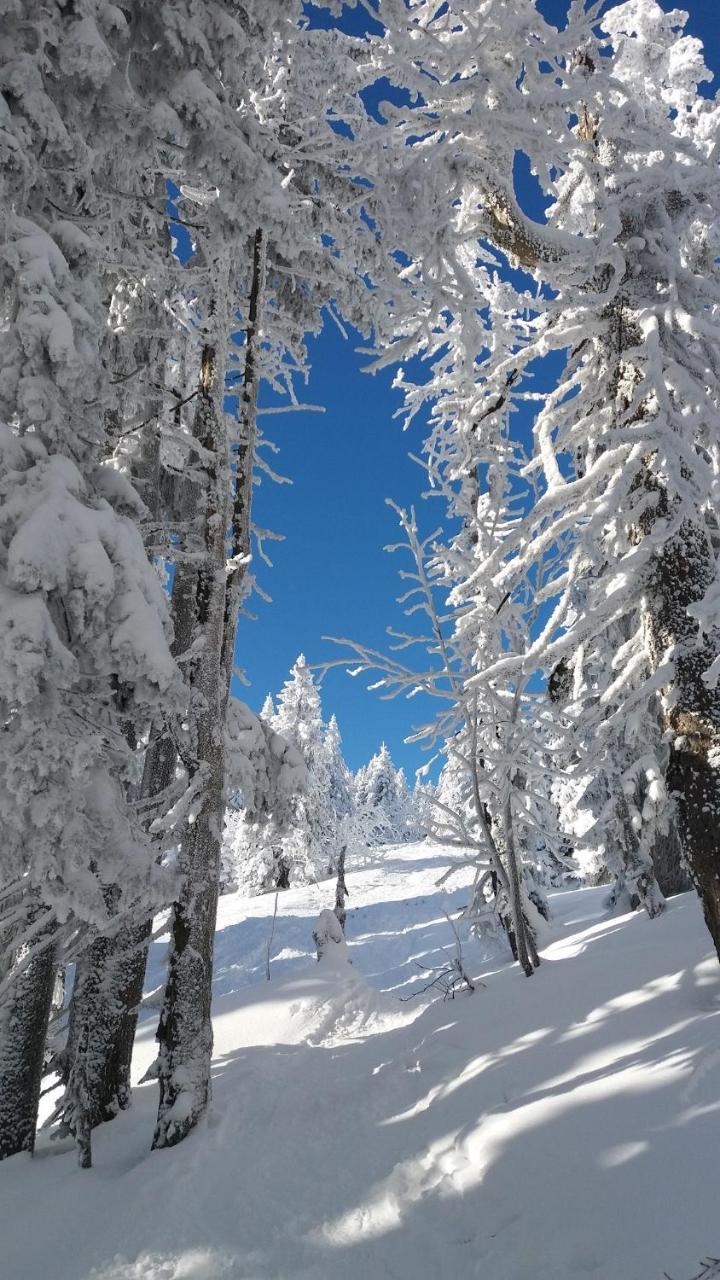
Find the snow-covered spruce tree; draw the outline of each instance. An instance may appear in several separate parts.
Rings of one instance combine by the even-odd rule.
[[[608,646],[611,628],[622,622],[615,669],[601,692],[610,727],[659,695],[668,751],[666,781],[677,799],[682,840],[711,932],[718,943],[716,844],[704,815],[715,803],[715,536],[713,516],[717,389],[710,323],[716,303],[716,172],[711,167],[718,108],[696,92],[706,74],[697,43],[679,35],[678,18],[650,2],[609,8],[601,24],[611,37],[611,58],[598,33],[598,6],[572,5],[566,30],[556,33],[530,4],[519,10],[489,1],[482,6],[483,52],[476,54],[476,14],[463,4],[415,6],[411,22],[399,6],[382,9],[390,36],[375,53],[391,79],[418,92],[410,107],[388,113],[399,145],[386,147],[385,181],[377,182],[377,217],[387,227],[399,227],[394,202],[412,198],[414,241],[396,245],[409,259],[402,276],[414,286],[391,301],[394,330],[384,360],[421,350],[436,358],[436,378],[408,392],[411,411],[441,395],[452,429],[441,448],[441,465],[451,441],[459,464],[485,467],[502,449],[493,421],[496,407],[528,396],[528,365],[552,352],[566,364],[556,391],[547,396],[536,427],[537,500],[487,566],[501,593],[530,573],[551,546],[559,549],[557,572],[544,593],[552,616],[526,652],[500,657],[494,673],[544,668],[547,674],[571,651],[580,665]],[[521,153],[554,204],[545,224],[528,219],[508,178]],[[536,277],[498,276],[498,253]],[[647,754],[641,738],[631,748],[638,762]]]
[[[102,347],[105,331],[100,244],[81,213],[93,207],[86,140],[72,118],[81,86],[89,110],[112,72],[112,60],[103,57],[102,24],[109,16],[104,5],[80,21],[73,12],[31,4],[5,15],[0,43],[3,259],[0,290],[5,321],[0,339],[0,413],[4,419],[2,569],[5,596],[3,722],[5,727],[3,795],[5,882],[9,906],[3,924],[6,949],[12,956],[3,1011],[0,1147],[3,1155],[32,1145],[46,1022],[49,953],[66,960],[94,930],[115,930],[142,901],[144,910],[157,900],[155,864],[127,802],[126,787],[135,773],[128,731],[141,736],[175,698],[180,679],[167,647],[165,601],[135,528],[143,505],[108,467],[107,427],[116,397]],[[117,881],[122,891],[108,895],[105,888]]]
[[[298,874],[321,874],[324,861],[326,825],[324,818],[328,808],[326,758],[323,747],[325,733],[319,692],[305,657],[301,654],[293,665],[290,675],[277,697],[277,711],[272,723],[274,729],[297,749],[304,760],[308,776],[307,793],[298,799],[290,838],[281,841],[277,849],[277,864],[273,878],[276,887],[285,888],[289,885],[291,872]]]
[[[145,500],[143,532],[150,555],[163,555],[178,542],[178,497],[185,486],[174,475],[161,442],[167,405],[181,398],[166,385],[183,302],[178,292],[179,263],[172,258],[166,218],[167,174],[174,171],[175,143],[165,142],[152,117],[163,89],[142,71],[143,24],[138,7],[113,15],[101,4],[87,7],[81,21],[71,13],[67,25],[76,31],[72,56],[65,55],[63,68],[74,76],[79,89],[65,106],[66,120],[78,139],[78,155],[73,166],[75,190],[65,196],[75,224],[97,243],[98,288],[106,309],[102,353],[115,392],[105,412],[106,444],[114,476],[129,476]],[[55,1061],[66,1087],[57,1111],[62,1129],[77,1130],[79,1116],[86,1131],[130,1103],[130,1063],[153,912],[147,907],[110,936],[93,938],[76,962],[66,1045]],[[153,822],[178,803],[186,780],[175,777],[176,751],[173,742],[179,727],[179,709],[168,704],[149,738],[124,721],[128,744],[139,756],[127,794],[154,859],[164,848],[149,832]],[[174,608],[175,652],[181,654],[190,636]],[[118,886],[107,885],[108,900],[117,896]],[[127,74],[116,75],[121,63]]]
[[[159,413],[157,381],[162,380],[163,336],[167,334],[168,238],[164,231],[167,149],[148,118],[148,105],[134,72],[117,76],[118,62],[132,63],[132,39],[138,30],[137,17],[100,3],[85,5],[80,15],[71,7],[25,5],[21,28],[10,18],[3,32],[9,57],[4,69],[12,120],[25,114],[39,135],[45,158],[28,202],[45,227],[61,226],[95,288],[94,340],[107,378],[102,396],[92,401],[92,361],[85,362],[86,395],[105,431],[97,439],[97,456],[114,463],[103,471],[106,494],[134,521],[147,514],[114,468],[122,464],[116,444],[128,435],[128,416],[154,427]],[[91,941],[77,961],[69,1041],[61,1062],[67,1086],[62,1110],[66,1126],[76,1131],[112,1114],[126,1099],[136,1003],[142,981],[144,949],[137,944],[148,936],[151,900],[141,907],[140,918],[118,925],[111,939],[103,934]],[[146,462],[157,454],[155,433],[141,441],[137,456],[144,465],[126,467],[147,498],[155,499],[157,474]],[[131,752],[146,734],[127,706],[118,725]],[[134,804],[148,788],[138,784],[137,766],[124,785]],[[120,887],[107,882],[103,891],[110,909],[123,899]],[[155,728],[176,710],[169,701],[156,718]],[[163,747],[156,734],[144,772]],[[142,846],[149,849],[144,817],[137,820]],[[137,312],[143,313],[144,333],[137,325]],[[92,415],[84,425],[92,430]]]
[[[568,831],[574,828],[577,853],[587,863],[593,880],[612,874],[615,880],[609,901],[633,908],[641,904],[652,918],[663,908],[663,893],[674,893],[690,887],[681,859],[675,809],[664,782],[668,756],[654,698],[647,699],[627,720],[608,720],[607,711],[599,696],[592,697],[592,663],[586,662],[582,671],[583,684],[579,696],[556,669],[550,682],[551,698],[556,704],[563,696],[573,723],[573,749],[565,760],[564,778],[558,780],[557,788],[565,793],[564,813]],[[612,666],[612,652],[607,651],[597,684],[602,691],[605,671]]]
[[[320,324],[321,308],[335,300],[349,318],[360,320],[367,291],[362,248],[376,243],[356,211],[358,185],[338,152],[345,144],[329,122],[353,64],[332,32],[319,41],[299,28],[299,6],[249,4],[180,7],[168,30],[162,12],[146,47],[154,57],[167,50],[162,70],[171,83],[161,130],[182,140],[183,206],[194,201],[201,211],[203,260],[211,266],[224,251],[222,290],[206,289],[201,314],[207,318],[210,304],[231,318],[228,297],[248,298],[238,433],[228,433],[228,458],[234,464],[233,495],[227,509],[231,531],[231,555],[225,593],[218,696],[203,688],[196,706],[203,709],[194,728],[204,795],[198,801],[208,833],[202,885],[214,884],[202,929],[202,1010],[181,1046],[180,1027],[190,1025],[172,1011],[184,1002],[197,1008],[200,974],[182,973],[175,961],[185,930],[175,931],[160,1032],[161,1107],[154,1145],[176,1142],[192,1127],[207,1101],[210,1055],[211,918],[215,912],[223,799],[219,784],[223,734],[208,734],[199,726],[225,706],[235,647],[234,634],[237,612],[253,581],[246,571],[250,549],[250,496],[258,459],[255,415],[259,380],[264,377],[294,396],[290,380],[302,349],[302,332]],[[193,909],[203,900],[189,868],[182,881]],[[196,815],[180,839],[181,855],[199,839]],[[249,265],[247,291],[236,287],[239,262]],[[204,655],[198,679],[210,679]],[[219,342],[212,342],[215,361],[221,358]],[[201,440],[200,460],[207,460],[207,445]],[[202,635],[202,643],[214,648],[214,638]],[[201,738],[213,758],[205,759]],[[190,682],[197,678],[190,663]]]
[[[666,736],[668,790],[676,796],[682,845],[715,944],[720,950],[720,902],[715,825],[706,819],[719,803],[715,745],[720,724],[715,683],[718,644],[714,610],[716,561],[715,508],[718,386],[711,325],[717,302],[717,175],[711,160],[719,117],[717,105],[698,96],[697,85],[707,76],[697,42],[678,34],[678,19],[651,2],[610,8],[601,21],[611,38],[612,57],[601,56],[596,43],[588,44],[579,60],[586,80],[572,151],[557,182],[547,184],[555,199],[549,222],[587,247],[587,285],[578,289],[576,272],[566,276],[564,255],[541,271],[554,294],[537,302],[532,339],[488,375],[495,386],[512,361],[516,369],[551,348],[567,353],[558,389],[548,396],[536,423],[537,461],[543,495],[518,526],[514,548],[504,548],[505,565],[495,572],[499,587],[507,586],[553,543],[565,544],[565,561],[547,598],[556,597],[549,621],[520,660],[524,666],[572,655],[581,692],[584,668],[601,668],[609,645],[614,657],[599,697],[608,712],[607,727],[639,725],[640,709],[656,698]],[[646,738],[638,736],[637,756],[645,754]]]
[[[459,807],[454,810],[435,797],[437,838],[463,852],[463,866],[469,860],[478,868],[471,910],[478,928],[482,914],[505,925],[514,953],[528,977],[539,962],[532,925],[536,913],[522,869],[521,833],[539,826],[537,809],[543,798],[537,796],[532,782],[540,767],[534,760],[535,700],[523,686],[473,688],[475,671],[469,658],[467,636],[462,622],[468,612],[459,600],[442,610],[439,601],[448,595],[447,557],[451,555],[438,541],[437,532],[424,540],[419,537],[414,514],[397,510],[404,540],[391,549],[410,552],[412,566],[399,574],[410,585],[400,600],[407,615],[423,619],[426,629],[409,632],[392,631],[395,652],[417,647],[426,655],[426,666],[411,666],[393,653],[383,654],[347,640],[338,641],[356,660],[352,673],[376,672],[380,675],[371,687],[384,690],[383,698],[424,692],[441,703],[437,717],[414,730],[413,739],[451,754],[464,779]],[[488,629],[490,638],[497,642],[509,623],[508,617]],[[362,785],[367,789],[369,770],[366,766]],[[490,616],[497,618],[497,610],[490,604]]]
[[[347,893],[344,877],[347,859],[366,847],[369,841],[370,812],[356,805],[353,776],[343,756],[341,735],[336,717],[333,713],[325,730],[323,750],[329,801],[327,816],[327,851],[326,874],[338,876],[338,892]]]
[[[12,898],[7,946],[16,952],[17,973],[34,959],[33,936],[39,945],[75,951],[89,929],[110,930],[141,902],[152,903],[153,860],[128,807],[123,784],[134,776],[133,753],[127,741],[126,725],[145,731],[159,711],[161,695],[171,700],[179,680],[163,631],[166,609],[162,592],[133,523],[103,496],[103,467],[72,439],[73,417],[85,431],[88,415],[84,398],[68,395],[68,386],[85,387],[92,336],[82,331],[81,310],[74,310],[71,271],[54,242],[36,230],[30,243],[17,242],[15,250],[37,256],[45,284],[33,298],[40,317],[53,312],[58,329],[65,323],[64,343],[48,353],[41,325],[21,372],[21,383],[59,380],[60,389],[50,401],[67,408],[68,454],[61,454],[51,428],[34,405],[34,416],[15,410],[15,429],[5,429],[1,485],[3,490],[4,662],[3,714],[6,753],[2,769],[5,883],[20,888],[19,903]],[[16,302],[16,335],[33,333],[31,303],[20,296]],[[108,897],[105,887],[116,878],[123,892]],[[42,1057],[44,1030],[41,1026],[34,1051]],[[14,968],[6,980],[12,991]],[[18,1026],[17,1009],[10,1016]]]
[[[363,768],[358,790],[359,807],[367,809],[370,823],[369,837],[371,843],[377,845],[402,841],[405,837],[405,827],[408,803],[408,789],[404,774],[399,778],[400,771],[396,769],[387,745],[383,742],[378,751]]]
[[[241,884],[248,893],[266,892],[287,886],[292,878],[334,875],[341,852],[366,846],[368,821],[356,809],[350,771],[343,757],[339,727],[334,714],[326,726],[322,722],[318,692],[311,673],[301,656],[279,697],[280,706],[285,708],[285,718],[275,713],[272,698],[267,698],[258,721],[272,741],[283,743],[303,762],[303,784],[257,805],[241,785],[232,791],[226,822],[223,856],[226,880],[233,885]]]
[[[243,703],[233,699],[229,705],[227,749],[227,782],[229,798],[223,845],[223,861],[226,877],[231,884],[264,890],[274,887],[275,866],[272,850],[282,839],[295,814],[294,801],[307,788],[307,770],[300,752],[273,729],[270,719],[256,716]]]
[[[200,347],[192,364],[202,368],[189,397],[202,409],[208,370],[219,360],[223,365],[232,312],[228,297],[240,298],[245,337],[233,501],[228,505],[232,529],[230,570],[226,584],[221,664],[227,686],[233,656],[235,616],[247,587],[250,484],[255,464],[255,406],[260,375],[274,377],[287,388],[288,369],[296,367],[309,314],[317,326],[322,302],[336,295],[349,311],[352,290],[359,298],[365,287],[353,261],[340,263],[336,236],[332,252],[323,236],[329,225],[348,226],[356,239],[360,223],[345,212],[355,184],[334,165],[326,150],[336,137],[325,122],[322,101],[329,107],[343,75],[335,77],[341,56],[335,40],[330,60],[298,28],[299,6],[246,4],[178,5],[172,12],[141,4],[134,5],[127,27],[120,23],[125,80],[148,123],[146,138],[162,158],[161,175],[171,177],[182,194],[181,221],[191,224],[194,255],[185,279],[194,298]],[[201,605],[200,562],[208,554],[206,504],[201,499],[187,545],[195,566],[176,566],[173,595],[176,630],[184,630],[183,615],[194,625],[195,644],[215,614]],[[304,128],[289,127],[288,94],[282,83],[290,65],[299,64],[293,92],[305,94],[313,109],[298,113]],[[217,850],[222,802],[220,789],[208,780],[222,776],[217,761],[201,760],[201,772],[213,793],[213,857]],[[198,724],[190,724],[195,741],[182,764],[194,790],[200,785],[193,760],[201,736],[222,754],[222,733],[205,734]],[[183,460],[206,487],[190,429]],[[144,417],[138,430],[151,426],[186,397],[172,393],[160,411]],[[207,343],[208,318],[225,309],[226,331]],[[273,320],[273,339],[259,343],[263,307]],[[220,690],[206,715],[218,717],[227,694]],[[161,1055],[161,1080],[172,1071],[172,1053]],[[236,442],[225,421],[227,462]],[[168,1128],[163,1120],[155,1137],[159,1145],[168,1141]],[[320,299],[308,305],[308,274]],[[210,964],[206,955],[203,965],[209,1007]],[[209,1025],[205,1019],[205,1035],[195,1041],[199,1047],[208,1042]],[[177,984],[169,985],[168,999],[177,1000]],[[206,705],[203,692],[194,701],[195,710]],[[200,1089],[194,1115],[205,1103]],[[318,163],[324,175],[321,187],[317,182]],[[198,833],[186,830],[188,846]],[[121,436],[137,428],[124,423]],[[230,468],[225,466],[225,484],[230,485]],[[322,264],[334,264],[324,277]],[[186,1130],[176,1127],[172,1141]]]
[[[351,813],[353,806],[353,796],[352,775],[344,758],[342,750],[342,740],[336,716],[333,712],[325,730],[323,746],[328,774],[329,795],[332,811],[338,820]]]
[[[308,779],[307,770],[300,752],[273,729],[269,721],[256,715],[234,698],[229,705],[227,746],[228,790],[231,801],[227,809],[223,850],[223,861],[228,879],[234,884],[240,883],[257,888],[270,888],[274,869],[272,846],[280,841],[294,818],[296,797],[305,791]],[[269,860],[263,863],[263,852],[270,850]]]
[[[276,846],[276,868],[272,878],[276,887],[287,887],[291,877],[320,877],[334,873],[341,844],[346,842],[343,824],[352,809],[348,769],[342,757],[339,730],[334,718],[327,727],[323,721],[319,691],[304,656],[300,655],[277,699],[277,711],[272,724],[276,731],[299,751],[307,767],[307,789],[295,802],[295,816],[291,829]]]
[[[160,178],[160,154],[146,171],[122,166],[122,187],[142,192],[147,199],[127,206],[123,201],[112,227],[113,241],[123,252],[103,257],[104,290],[110,299],[105,355],[117,393],[107,420],[113,470],[129,477],[146,503],[142,531],[149,556],[165,559],[179,544],[186,479],[174,472],[163,423],[167,392],[178,346],[177,315],[184,312],[176,285],[177,263],[172,257],[169,229],[164,222],[165,184]],[[55,1110],[60,1132],[73,1129],[78,1090],[81,1084],[85,1123],[91,1128],[131,1105],[130,1075],[132,1052],[152,927],[152,912],[146,909],[111,936],[97,936],[77,959],[70,1002],[66,1040],[50,1065],[59,1071],[66,1089]],[[168,833],[153,834],[153,824],[173,809],[180,799],[186,780],[176,768],[176,739],[182,718],[170,704],[148,739],[128,737],[138,756],[137,776],[128,787],[129,800],[155,857],[161,858],[168,844]],[[173,653],[180,657],[191,640],[175,609]],[[111,173],[104,178],[111,192],[119,179],[110,155]],[[177,413],[171,418],[175,432],[178,428]]]
[[[424,784],[416,777],[414,786],[410,787],[404,770],[401,766],[396,773],[395,798],[396,826],[399,840],[409,842],[421,840],[428,834],[430,809],[430,800],[434,792],[433,784]]]

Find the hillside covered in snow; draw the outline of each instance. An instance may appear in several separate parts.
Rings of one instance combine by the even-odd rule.
[[[464,904],[469,877],[437,887],[448,857],[440,847],[425,844],[383,847],[348,873],[347,953],[316,962],[311,935],[319,910],[332,904],[332,881],[280,893],[273,929],[274,895],[222,898],[215,959],[213,1103],[209,1115],[179,1148],[149,1152],[157,1085],[138,1084],[132,1109],[95,1132],[93,1177],[78,1169],[74,1152],[40,1138],[34,1161],[22,1154],[0,1165],[2,1280],[395,1280],[578,1280],[690,1280],[707,1257],[720,1254],[715,1167],[720,1096],[720,977],[695,894],[678,895],[661,917],[604,914],[602,889],[577,889],[551,894],[553,918],[543,942],[541,967],[528,982],[506,955],[485,954],[479,941],[463,940],[464,959],[476,991],[444,1000],[438,988],[420,991],[455,950],[446,915]],[[148,1015],[139,1030],[134,1065],[138,1081],[154,1058],[154,1020]],[[148,988],[157,983],[165,942],[153,948]]]

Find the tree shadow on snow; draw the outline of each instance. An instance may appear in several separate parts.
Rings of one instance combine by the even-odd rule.
[[[707,964],[697,964],[699,934],[686,961],[687,945],[658,966],[662,925],[638,917],[587,932],[567,959],[547,962],[529,982],[513,968],[498,972],[473,997],[424,1007],[413,1022],[347,1043],[245,1049],[218,1063],[217,1105],[228,1115],[237,1107],[237,1135],[263,1189],[271,1188],[291,1215],[280,1212],[263,1266],[240,1277],[411,1277],[415,1280],[492,1275],[493,1280],[570,1280],[586,1274],[605,1280],[642,1280],[668,1273],[689,1276],[702,1253],[717,1251],[719,1241],[708,1201],[716,1162],[715,1125],[720,1102],[717,1074],[695,1071],[720,1031],[719,978]],[[597,965],[596,946],[612,933],[607,965]],[[691,897],[673,904],[672,911],[697,910]],[[263,1220],[262,1206],[256,1204],[251,1217]]]

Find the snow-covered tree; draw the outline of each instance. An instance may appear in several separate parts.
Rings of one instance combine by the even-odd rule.
[[[626,806],[633,892],[653,910],[659,904],[649,848],[667,823],[663,794],[676,798],[679,832],[711,933],[718,944],[717,843],[706,813],[716,806],[716,531],[717,374],[711,339],[717,288],[717,172],[712,166],[719,107],[697,91],[708,75],[697,43],[682,34],[683,19],[646,0],[607,8],[573,4],[564,30],[552,28],[534,5],[481,4],[483,43],[478,52],[477,12],[451,0],[447,5],[382,6],[387,37],[371,54],[372,68],[409,93],[401,108],[388,108],[384,166],[373,187],[373,211],[403,263],[400,286],[387,299],[386,345],[378,363],[421,354],[431,363],[432,376],[405,382],[409,415],[429,404],[432,430],[427,447],[429,476],[465,529],[445,567],[452,601],[463,610],[464,668],[483,705],[479,726],[504,721],[502,697],[528,702],[528,692],[565,658],[572,669],[573,703],[564,707],[562,734],[588,722],[587,708],[597,708],[591,770],[596,773],[606,752],[617,758],[619,788],[606,818]],[[528,217],[510,177],[519,158],[527,161],[550,205],[546,221]],[[530,452],[513,428],[512,414],[529,401],[539,408]],[[530,379],[552,357],[554,389],[538,392]],[[489,739],[481,754],[483,778],[495,747]],[[515,722],[522,737],[533,718],[521,713]],[[403,241],[400,205],[412,230]]]
[[[275,862],[273,851],[295,818],[296,798],[307,788],[308,772],[300,752],[273,729],[267,719],[255,716],[246,705],[234,699],[229,707],[228,790],[231,800],[227,810],[223,857],[226,877],[231,887],[239,883],[264,889],[272,887]]]
[[[407,616],[420,617],[427,628],[413,633],[392,631],[395,651],[418,647],[426,656],[427,666],[414,667],[392,653],[385,655],[356,643],[343,642],[358,660],[353,673],[380,671],[373,687],[383,689],[385,697],[424,692],[441,704],[437,716],[414,730],[413,739],[441,749],[452,758],[458,777],[453,789],[459,805],[452,807],[435,798],[436,817],[430,831],[446,845],[455,845],[478,869],[470,912],[477,926],[480,915],[505,925],[514,952],[528,976],[539,962],[532,925],[536,899],[545,909],[535,883],[524,874],[523,851],[529,845],[528,834],[540,826],[542,800],[533,784],[543,765],[539,762],[541,722],[537,709],[538,698],[523,685],[478,684],[481,673],[475,666],[465,624],[471,615],[462,598],[468,579],[457,565],[459,548],[465,548],[459,563],[467,569],[464,531],[445,548],[436,534],[421,540],[414,515],[397,509],[404,540],[391,549],[410,552],[411,568],[400,571],[404,581],[412,584],[400,598]],[[508,610],[500,624],[495,602],[474,588],[485,605],[486,645],[499,645],[520,621]],[[361,783],[371,798],[373,773],[378,772],[377,796],[395,798],[395,776],[386,751],[377,754],[375,769],[367,765]],[[451,587],[456,574],[456,592],[450,594],[450,606],[442,613],[439,602]],[[478,552],[479,540],[471,540],[472,556]]]
[[[300,6],[248,2],[244,5],[187,4],[174,11],[143,11],[139,66],[162,61],[162,81],[155,84],[158,129],[180,149],[172,177],[179,189],[180,219],[192,224],[191,290],[196,299],[199,376],[194,389],[178,400],[194,399],[195,412],[185,459],[196,480],[194,537],[173,590],[173,606],[195,610],[188,675],[193,698],[192,743],[185,761],[191,784],[203,789],[179,836],[182,891],[173,915],[170,973],[159,1029],[161,1099],[155,1146],[180,1141],[202,1111],[208,1096],[212,1031],[209,1017],[212,944],[218,885],[224,796],[223,735],[217,729],[226,705],[235,656],[237,619],[255,579],[249,567],[254,542],[250,499],[258,472],[271,473],[259,453],[263,440],[257,424],[259,387],[263,378],[297,407],[293,378],[304,374],[304,333],[320,327],[322,311],[334,301],[359,321],[358,300],[368,294],[362,267],[363,244],[375,245],[355,209],[357,185],[343,158],[347,144],[330,123],[354,64],[331,33],[319,41],[300,24]],[[239,297],[245,336],[240,352],[228,346]],[[228,384],[238,387],[236,425],[224,414]],[[230,528],[230,556],[225,560],[224,532]],[[262,556],[263,531],[256,530],[255,544]]]
[[[420,807],[416,806],[415,795],[408,785],[404,770],[395,766],[387,745],[383,742],[378,751],[356,774],[354,782],[354,799],[358,812],[365,812],[367,818],[368,836],[371,843],[378,844],[398,842],[420,838],[425,833],[421,829]]]
[[[387,746],[383,741],[378,751],[370,760],[364,770],[360,803],[365,805],[371,810],[373,822],[372,839],[375,844],[389,843],[398,838],[396,803],[396,787],[397,771]]]
[[[277,697],[277,712],[272,723],[275,730],[299,751],[307,770],[307,786],[305,794],[297,800],[292,828],[283,841],[279,853],[279,867],[275,882],[286,888],[292,874],[303,876],[322,874],[327,864],[328,819],[331,813],[329,763],[325,747],[325,727],[323,722],[320,695],[305,657],[301,653],[291,669],[290,678],[286,681]]]
[[[1,1037],[0,1152],[31,1148],[53,968],[78,952],[94,932],[112,933],[138,910],[146,912],[162,899],[154,854],[128,799],[138,769],[133,745],[181,707],[181,679],[170,652],[166,601],[137,529],[146,511],[131,486],[110,465],[110,430],[119,399],[105,347],[107,324],[101,262],[105,243],[89,158],[92,139],[98,176],[106,170],[108,84],[114,71],[104,38],[113,25],[104,6],[90,6],[82,19],[70,11],[32,3],[4,15],[0,54],[2,180],[0,198],[5,244],[0,271],[0,398],[3,506],[2,546],[4,687],[2,692],[4,879],[9,905],[3,937],[9,961]],[[88,1163],[87,1126],[80,1107],[74,1129]]]
[[[362,840],[363,829],[356,828],[352,776],[343,757],[339,727],[334,714],[327,725],[323,721],[319,690],[304,656],[300,655],[277,698],[277,711],[273,711],[273,701],[268,694],[260,719],[272,727],[279,739],[292,745],[304,764],[306,775],[305,787],[291,800],[291,813],[280,821],[259,822],[253,808],[242,798],[229,818],[226,839],[226,859],[233,868],[232,878],[252,891],[289,887],[290,879],[327,876],[334,873],[341,849]]]
[[[352,775],[342,754],[342,740],[336,716],[332,714],[325,730],[323,748],[327,767],[330,804],[336,819],[341,819],[353,810],[353,784]]]
[[[720,945],[717,886],[718,849],[707,814],[717,803],[714,745],[720,723],[714,681],[718,644],[713,609],[716,556],[714,467],[710,461],[717,449],[717,376],[708,326],[716,305],[717,175],[708,169],[719,117],[717,105],[700,97],[697,87],[707,75],[697,42],[679,34],[678,20],[653,3],[628,3],[607,11],[601,25],[610,37],[612,57],[602,56],[599,40],[589,40],[576,62],[584,74],[583,106],[560,177],[546,184],[554,199],[549,223],[587,255],[583,268],[589,287],[579,288],[577,259],[564,251],[541,271],[550,292],[533,303],[534,316],[512,353],[488,360],[485,398],[548,349],[565,352],[565,369],[536,419],[534,468],[539,478],[539,497],[497,553],[491,569],[500,590],[508,590],[553,545],[561,549],[556,573],[545,594],[553,606],[544,627],[515,659],[500,658],[489,675],[570,657],[577,704],[597,699],[605,714],[596,736],[599,750],[620,725],[632,758],[624,765],[626,798],[633,799],[628,772],[651,772],[656,781],[635,813],[653,818],[658,792],[665,785],[676,798],[681,839],[716,947]],[[666,759],[646,760],[660,719]],[[493,324],[508,328],[499,312]]]

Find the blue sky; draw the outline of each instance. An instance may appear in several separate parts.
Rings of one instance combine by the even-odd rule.
[[[251,684],[242,696],[258,710],[267,692],[277,692],[299,652],[304,652],[310,663],[323,661],[334,652],[322,635],[346,636],[380,649],[386,646],[385,628],[403,619],[394,597],[399,593],[399,557],[384,553],[383,545],[396,540],[396,518],[384,500],[389,497],[404,505],[419,504],[423,485],[422,471],[407,455],[420,450],[423,423],[418,422],[406,434],[393,415],[401,399],[392,389],[392,371],[371,375],[361,372],[367,359],[355,351],[358,342],[344,340],[331,320],[320,336],[309,343],[312,372],[305,400],[325,407],[324,415],[295,413],[264,418],[263,427],[281,449],[272,465],[292,480],[292,485],[277,486],[264,479],[255,496],[255,522],[284,535],[285,541],[268,546],[275,567],[255,566],[262,587],[272,596],[272,605],[254,597],[255,622],[241,620],[236,658]],[[348,763],[357,769],[385,739],[397,763],[412,772],[428,758],[418,747],[402,742],[424,713],[421,699],[384,701],[366,689],[367,681],[336,669],[327,675],[322,694],[325,714],[337,713]],[[709,66],[720,69],[720,0],[688,0],[681,6],[663,0],[664,8],[683,7],[689,12],[688,30],[703,40]],[[544,14],[556,21],[566,7],[563,0],[540,0]],[[424,522],[427,530],[439,523],[440,511],[425,503]],[[358,16],[345,11],[343,27],[358,31]]]

